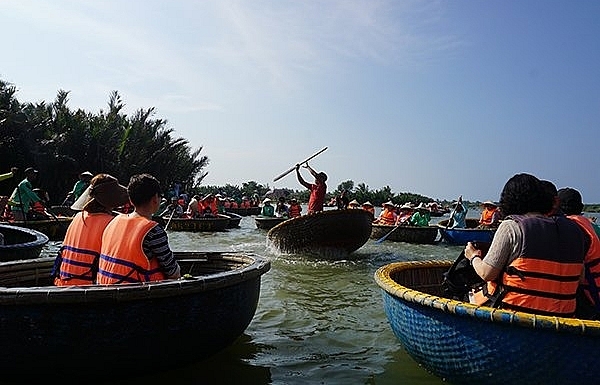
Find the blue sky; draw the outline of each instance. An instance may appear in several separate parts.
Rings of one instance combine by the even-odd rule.
[[[345,180],[366,184],[372,191],[389,185],[394,193],[413,192],[440,199],[497,200],[505,181],[517,172],[528,172],[561,186],[579,188],[586,203],[600,203],[600,192],[597,174],[600,112],[600,1],[354,1],[216,0],[194,1],[50,1],[2,0],[0,32],[3,37],[0,78],[16,85],[20,102],[53,101],[59,89],[70,91],[70,107],[96,112],[106,108],[110,92],[117,89],[131,114],[140,108],[156,107],[155,118],[167,119],[176,137],[184,137],[210,159],[206,185],[240,184],[252,180],[271,187],[301,189],[293,173],[275,183],[273,178],[327,145],[328,149],[310,163],[315,169],[327,172],[330,191]]]

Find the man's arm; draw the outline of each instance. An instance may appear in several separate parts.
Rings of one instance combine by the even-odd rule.
[[[305,181],[301,175],[299,170],[300,168],[300,164],[297,164],[296,167],[296,172],[297,178],[300,184],[301,184],[308,189],[312,188],[311,187],[311,185],[307,182]]]

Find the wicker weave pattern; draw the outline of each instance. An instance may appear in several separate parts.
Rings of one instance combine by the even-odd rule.
[[[180,253],[176,254],[184,273],[191,273],[193,278],[185,280],[171,280],[149,283],[99,286],[61,287],[48,286],[28,287],[24,284],[39,284],[48,279],[48,272],[52,264],[52,258],[40,258],[36,260],[0,263],[0,289],[0,339],[4,347],[0,352],[0,367],[4,378],[14,375],[22,382],[24,376],[36,373],[66,378],[71,370],[80,371],[82,375],[92,373],[114,375],[119,371],[144,370],[155,365],[166,365],[193,362],[215,353],[230,344],[242,334],[254,316],[259,298],[261,276],[270,269],[270,261],[254,254],[232,253]],[[105,366],[112,369],[106,373],[98,373],[98,369]],[[26,362],[29,370],[25,374],[21,369]]]
[[[587,381],[598,383],[600,369],[595,356],[600,339],[600,322],[545,316],[480,307],[430,294],[438,292],[442,272],[448,269],[452,262],[429,261],[396,263],[381,267],[375,274],[375,280],[382,289],[384,308],[393,331],[409,354],[427,369],[440,377],[457,384],[573,384]]]
[[[363,210],[350,209],[346,210],[331,210],[295,218],[285,221],[269,230],[267,236],[269,244],[284,253],[315,253],[325,257],[337,257],[344,256],[358,249],[368,241],[372,227],[372,221],[369,213]]]

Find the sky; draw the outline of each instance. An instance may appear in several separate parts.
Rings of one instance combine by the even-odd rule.
[[[570,1],[496,0],[485,1],[353,0],[257,0],[81,1],[1,0],[0,5],[0,79],[15,85],[19,102],[53,102],[59,90],[69,91],[69,108],[96,112],[106,110],[111,91],[118,91],[129,115],[140,109],[155,108],[155,119],[166,119],[175,139],[182,137],[209,159],[204,185],[238,185],[251,180],[272,188],[302,189],[293,172],[274,183],[274,178],[323,148],[328,148],[309,163],[314,169],[328,173],[328,191],[349,180],[375,191],[389,185],[393,193],[411,192],[438,199],[497,200],[505,182],[515,174],[524,172],[582,192],[584,203],[600,203],[598,168],[600,99],[600,2],[593,0]],[[308,171],[301,170],[305,180],[313,181]]]

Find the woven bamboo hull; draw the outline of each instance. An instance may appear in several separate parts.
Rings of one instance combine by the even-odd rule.
[[[171,218],[170,222],[168,218],[163,218],[169,225],[167,230],[174,231],[203,232],[225,231],[228,226],[230,221],[229,217],[220,216],[220,217],[185,218]]]
[[[434,244],[438,235],[438,227],[436,226],[421,227],[415,226],[400,226],[392,232],[390,233],[396,226],[386,225],[373,224],[372,226],[371,239],[379,239],[389,233],[391,234],[384,240],[398,242],[402,242],[418,244]]]
[[[261,212],[261,207],[251,207],[249,208],[227,208],[226,211],[229,212],[237,214],[242,216],[259,215]]]
[[[491,242],[496,230],[495,228],[489,229],[478,229],[476,228],[479,223],[478,219],[469,218],[466,220],[467,228],[445,228],[449,220],[442,220],[437,224],[440,233],[443,240],[454,245],[465,245],[469,242],[477,241],[480,242]]]
[[[47,278],[53,263],[52,257],[12,264],[6,263],[0,264],[0,286],[10,286],[0,288],[0,367],[4,377],[14,375],[21,381],[28,375],[62,378],[76,374],[96,377],[104,374],[114,379],[121,372],[128,374],[199,361],[230,345],[242,334],[254,316],[259,298],[261,275],[269,270],[270,264],[267,259],[253,254],[223,253],[176,253],[183,273],[190,273],[194,278],[185,280],[168,280],[146,284],[96,285],[62,288],[51,286],[31,287],[46,283],[34,278]],[[23,363],[27,363],[27,372],[21,370]],[[110,368],[107,372],[98,368]]]
[[[73,218],[71,217],[59,217],[51,219],[18,221],[12,221],[7,224],[28,228],[43,233],[48,237],[50,241],[61,241],[64,239],[67,229]]]
[[[288,218],[278,217],[268,217],[258,216],[254,218],[255,220],[256,227],[260,229],[267,230],[271,229],[272,228],[282,222],[286,220]]]
[[[15,226],[0,224],[0,232],[3,236],[4,240],[4,244],[0,246],[0,262],[25,259],[31,259],[38,258],[44,245],[49,241],[48,237],[44,234],[34,230]]]
[[[346,210],[330,210],[314,214],[302,216],[287,220],[272,228],[267,234],[268,243],[276,249],[284,253],[312,253],[331,258],[342,258],[358,249],[368,241],[372,228],[371,216],[367,211],[359,209],[348,209]]]
[[[413,359],[429,371],[453,384],[570,384],[597,383],[600,376],[600,367],[597,363],[596,353],[600,342],[600,322],[568,318],[550,317],[475,306],[462,302],[439,297],[442,273],[450,267],[451,262],[401,262],[389,264],[378,269],[375,275],[376,282],[382,288],[384,309],[392,329],[400,342]]]

